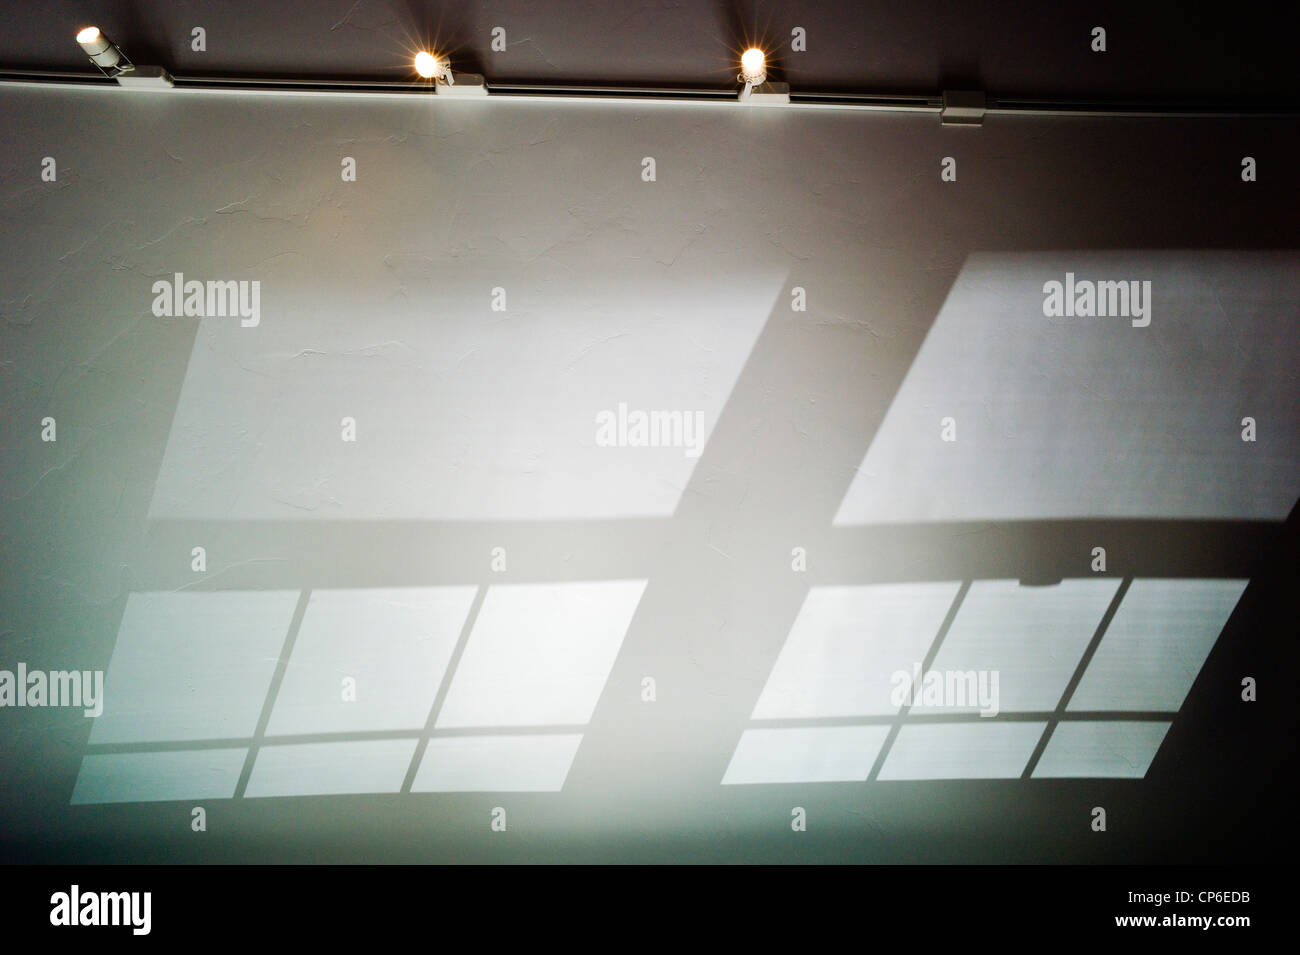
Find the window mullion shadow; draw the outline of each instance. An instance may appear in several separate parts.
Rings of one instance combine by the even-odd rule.
[[[1055,710],[1049,719],[1021,775],[1020,779],[1030,779],[1048,745],[1056,727],[1064,717],[1067,706],[1081,681],[1130,586],[1132,578],[1126,576],[1122,581],[1101,619],[1072,676],[1065,688]]]
[[[262,742],[265,737],[274,706],[311,596],[311,588],[301,590],[262,708],[233,797],[237,799],[243,798]]]
[[[454,675],[458,668],[489,588],[483,585],[478,587],[452,654],[449,659],[422,732],[418,740],[400,790],[403,795],[411,792],[419,766],[422,761],[430,739],[434,732],[436,722],[446,698]]]
[[[922,663],[921,674],[926,673],[930,669],[951,626],[972,584],[972,580],[963,580],[941,625]],[[905,701],[893,718],[891,726],[867,778],[868,783],[876,781],[893,745],[912,706],[911,702]]]

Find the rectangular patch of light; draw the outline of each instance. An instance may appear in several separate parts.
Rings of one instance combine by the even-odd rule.
[[[496,585],[488,589],[437,721],[437,728],[580,725],[588,722],[614,663],[645,586],[645,579],[544,584]]]
[[[349,741],[263,746],[258,751],[245,795],[249,797],[322,795],[365,793],[396,793],[400,790],[416,746],[416,739]]]
[[[986,580],[973,582],[931,668],[939,672],[986,673],[990,688],[993,673],[997,676],[997,712],[1051,711],[1056,707],[1120,582],[1114,578],[1066,580],[1055,586],[1039,587],[1021,586],[1017,580]],[[960,700],[945,700],[944,707],[914,705],[911,713],[976,712],[981,708],[972,701],[971,705],[959,706]]]
[[[1300,429],[1282,424],[1294,421],[1294,382],[1300,371],[1300,337],[1276,316],[1293,314],[1300,295],[1300,258],[1295,251],[1167,250],[1055,250],[1043,252],[970,253],[859,466],[834,520],[835,525],[1110,518],[1284,520],[1300,492]],[[1058,316],[1047,300],[1049,283],[1096,290],[1108,314]],[[1256,442],[1241,441],[1242,417],[1248,413],[1261,423]],[[1263,421],[1278,423],[1265,438]]]
[[[987,722],[903,725],[878,776],[878,780],[920,780],[1020,778],[1046,726],[1044,722]]]
[[[191,751],[86,755],[83,759],[71,799],[71,805],[226,798],[233,798],[247,753],[242,747]]]
[[[1245,580],[1139,579],[1132,582],[1070,702],[1069,711],[1100,711],[1104,710],[1173,712],[1180,709],[1195,679],[1249,581]]]
[[[474,586],[388,589],[313,590],[277,698],[268,729],[270,735],[415,729],[423,728],[474,598]]]
[[[362,269],[334,243],[305,241],[304,264],[282,261],[263,271],[266,315],[253,333],[228,318],[203,317],[189,360],[149,512],[151,519],[228,520],[559,520],[672,516],[766,319],[779,304],[789,265],[776,250],[754,249],[737,261],[722,230],[710,228],[681,246],[681,223],[643,221],[632,246],[588,237],[570,248],[578,268],[556,267],[555,248],[570,245],[569,214],[540,213],[537,161],[500,156],[524,191],[492,212],[480,201],[473,216],[478,234],[546,237],[526,264],[494,239],[489,256],[441,250],[434,256],[396,252],[374,257],[377,270]],[[621,398],[633,412],[678,411],[697,425],[672,447],[598,441],[597,415],[618,413]],[[384,216],[369,208],[362,234],[377,247],[400,248],[426,227],[407,197]],[[509,315],[487,312],[487,293],[509,276]],[[345,416],[356,420],[361,453],[347,453],[339,424]],[[660,243],[678,248],[670,271],[649,250]],[[601,202],[616,216],[620,205],[608,195]],[[437,300],[438,321],[429,321],[428,302]],[[485,190],[503,187],[496,169]],[[568,167],[557,155],[551,159],[557,174]],[[431,216],[456,215],[450,205]]]
[[[582,738],[581,734],[531,735],[477,736],[435,738],[430,740],[412,787],[416,792],[557,792],[561,790]]]
[[[130,593],[105,681],[103,714],[96,719],[89,739],[92,744],[252,737],[299,597],[296,591],[234,592]]]
[[[743,733],[722,780],[724,785],[851,781],[865,781],[888,734],[889,726],[814,727],[749,729]]]
[[[914,662],[922,662],[960,586],[958,582],[813,587],[807,596],[752,714],[754,719],[880,715],[896,713],[900,706],[891,702],[892,676],[897,670],[911,672]]]
[[[1058,724],[1033,773],[1033,778],[1143,778],[1160,746],[1171,724],[1157,721],[1111,721],[1079,722],[1071,721]]]

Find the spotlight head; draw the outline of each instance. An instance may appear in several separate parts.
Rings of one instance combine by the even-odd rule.
[[[89,26],[78,32],[76,39],[78,43],[94,64],[102,70],[107,72],[116,68],[125,69],[119,66],[123,58],[122,54],[118,47],[104,36],[97,27]]]
[[[741,73],[739,77],[741,81],[754,86],[760,85],[766,80],[765,55],[763,51],[755,46],[745,50],[741,57]]]
[[[426,79],[442,80],[448,78],[450,73],[449,63],[446,59],[425,51],[419,51],[414,58],[414,67],[418,75]]]

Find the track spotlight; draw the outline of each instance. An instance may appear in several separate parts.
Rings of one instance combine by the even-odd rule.
[[[91,26],[79,31],[76,37],[78,43],[96,66],[104,75],[116,80],[120,86],[136,89],[153,90],[171,89],[174,85],[172,78],[163,68],[154,66],[135,66],[115,43],[111,42],[97,27]]]
[[[742,54],[740,62],[742,69],[736,80],[744,84],[739,96],[741,102],[756,105],[784,105],[789,103],[789,89],[787,85],[771,83],[767,81],[766,56],[762,49],[752,46]]]
[[[441,95],[472,96],[486,95],[487,90],[483,77],[477,74],[462,74],[453,72],[448,58],[425,51],[420,51],[415,55],[413,64],[416,72],[421,78],[434,80],[434,91]]]
[[[96,66],[108,76],[114,77],[123,72],[133,70],[133,66],[118,47],[102,34],[97,27],[91,26],[81,30],[76,37],[78,43]]]

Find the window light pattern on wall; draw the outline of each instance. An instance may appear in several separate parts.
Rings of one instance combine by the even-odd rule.
[[[73,804],[215,798],[452,791],[560,791],[645,587],[644,579],[512,585],[257,592],[131,593],[106,677],[104,712],[96,719],[72,796]]]
[[[1012,580],[813,587],[802,606],[721,781],[725,784],[1003,778],[1144,777],[1172,722],[1246,586],[1246,580],[1090,578],[1033,588]]]

